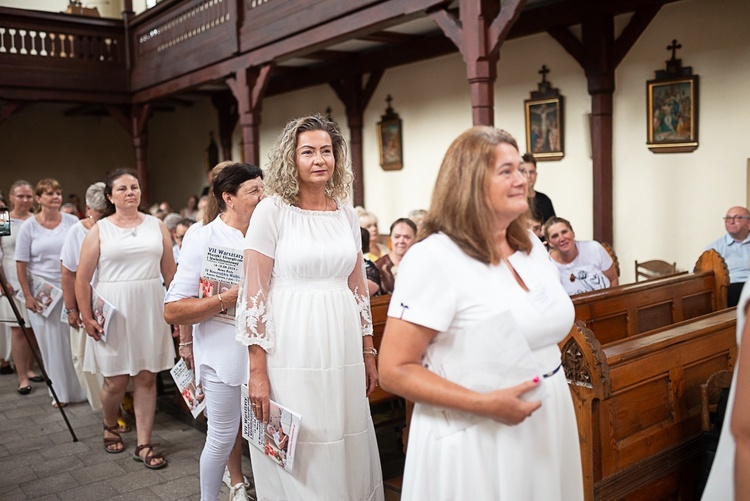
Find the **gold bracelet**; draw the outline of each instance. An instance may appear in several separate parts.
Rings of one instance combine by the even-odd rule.
[[[225,307],[221,296],[219,292],[217,295],[220,303],[221,313],[223,313],[227,311]]]
[[[373,347],[371,348],[363,348],[363,354],[366,355],[371,355],[374,357],[376,357],[378,353],[376,349]]]
[[[193,341],[188,341],[190,342],[180,342],[178,345],[180,348],[189,346],[193,344]]]

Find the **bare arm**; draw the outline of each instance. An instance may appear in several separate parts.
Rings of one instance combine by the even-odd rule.
[[[62,278],[62,287],[64,308],[70,312],[67,315],[67,320],[69,325],[74,328],[79,328],[83,326],[83,322],[80,320],[75,293],[75,288],[76,272],[71,271],[61,264]]]
[[[25,305],[28,310],[36,312],[41,308],[31,293],[29,280],[28,277],[28,263],[24,261],[16,261],[18,280],[25,299]]]
[[[201,298],[184,298],[177,301],[171,302],[165,304],[164,315],[166,323],[175,324],[189,325],[201,322],[223,311],[222,304],[227,309],[235,306],[237,301],[239,286],[236,285],[225,292],[221,293],[221,302],[217,295]]]
[[[76,274],[75,285],[76,300],[81,318],[88,335],[92,336],[95,340],[99,340],[103,331],[103,327],[94,319],[91,304],[91,282],[95,270],[98,265],[100,253],[100,246],[99,229],[98,225],[94,225],[85,238],[82,246],[78,269]]]
[[[541,402],[525,402],[519,397],[539,384],[539,380],[526,382],[511,388],[485,393],[475,392],[447,380],[430,371],[421,364],[422,357],[432,339],[437,335],[437,331],[402,320],[390,317],[387,322],[381,347],[379,368],[381,381],[384,389],[402,396],[408,400],[461,410],[470,413],[488,417],[505,424],[519,424],[541,406]]]
[[[159,220],[159,226],[162,234],[163,248],[162,256],[160,265],[165,287],[169,287],[176,271],[176,266],[172,249],[172,241],[169,232],[164,224]]]
[[[746,320],[743,329],[740,348],[737,377],[734,383],[736,387],[735,400],[730,425],[736,444],[734,472],[735,496],[736,501],[750,501],[750,477],[748,473],[750,469],[750,323]]]
[[[617,275],[616,265],[614,263],[611,267],[603,272],[610,282],[610,287],[617,287],[619,284],[619,278]]]

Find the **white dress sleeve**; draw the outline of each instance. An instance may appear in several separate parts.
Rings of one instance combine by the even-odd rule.
[[[369,294],[362,250],[361,232],[357,216],[353,209],[349,206],[344,206],[351,226],[356,249],[358,249],[356,263],[348,278],[348,285],[355,299],[360,317],[361,327],[361,332],[363,336],[373,336],[373,328]]]
[[[444,235],[434,235],[412,246],[402,259],[399,268],[398,276],[388,310],[388,316],[400,319],[441,332],[447,331],[452,323],[458,309],[458,298],[456,288],[442,266],[443,262],[462,258],[471,259],[464,254],[456,255],[460,251],[440,240],[447,239]]]
[[[274,349],[274,330],[270,315],[269,292],[274,263],[275,249],[279,234],[280,211],[275,198],[269,198],[260,202],[253,213],[245,239],[244,262],[244,276],[240,283],[240,288],[235,317],[235,338],[238,343],[246,346],[257,345],[267,352],[272,353]]]
[[[31,225],[33,224],[33,217],[30,217],[22,224],[17,234],[14,255],[14,261],[28,262],[27,263],[31,261],[31,240],[33,228]]]

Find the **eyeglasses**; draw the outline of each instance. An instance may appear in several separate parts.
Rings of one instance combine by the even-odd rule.
[[[734,216],[726,216],[722,218],[725,222],[740,222],[743,220],[750,220],[750,217],[746,216],[741,216],[738,215]]]

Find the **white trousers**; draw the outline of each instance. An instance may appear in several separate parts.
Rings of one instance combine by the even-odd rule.
[[[213,368],[201,365],[201,381],[207,404],[208,426],[206,440],[200,459],[200,475],[201,501],[218,501],[224,469],[237,437],[241,419],[241,386],[228,386],[220,380]]]

